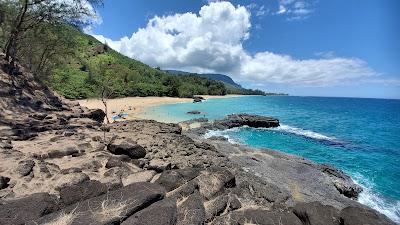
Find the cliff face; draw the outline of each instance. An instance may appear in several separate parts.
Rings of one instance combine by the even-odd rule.
[[[100,110],[89,110],[74,103],[63,100],[44,86],[29,78],[29,74],[24,72],[14,78],[0,71],[1,78],[0,183],[0,224],[152,224],[269,224],[303,225],[332,224],[393,224],[384,216],[346,197],[346,187],[354,187],[350,179],[340,171],[330,167],[316,164],[307,160],[273,151],[252,149],[245,146],[233,145],[223,140],[205,140],[194,131],[183,131],[179,125],[145,120],[118,122],[106,126],[102,124],[104,113]]]

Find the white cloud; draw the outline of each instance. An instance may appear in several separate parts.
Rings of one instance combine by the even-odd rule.
[[[147,26],[138,30],[129,37],[124,37],[116,42],[101,35],[93,35],[102,42],[106,41],[110,47],[130,57],[144,62],[152,66],[159,66],[164,69],[175,69],[193,72],[211,72],[228,74],[238,80],[256,83],[277,83],[306,86],[326,86],[356,81],[361,78],[368,78],[377,75],[364,61],[356,58],[347,58],[337,57],[330,53],[330,58],[318,57],[314,59],[298,60],[286,55],[281,55],[266,51],[250,54],[243,48],[242,43],[250,37],[249,31],[251,26],[250,17],[250,11],[244,6],[234,6],[228,2],[214,2],[202,7],[198,14],[188,13],[159,17],[157,16],[149,20]],[[294,4],[295,0],[286,0],[286,2]]]
[[[256,17],[261,18],[268,13],[268,11],[265,6],[266,5],[263,5],[259,6],[259,5],[255,3],[252,3],[246,6],[246,7],[249,11],[253,12]]]
[[[279,0],[279,8],[276,14],[281,15],[286,15],[288,20],[299,20],[308,18],[311,13],[313,12],[312,7],[312,3],[305,0]]]
[[[340,58],[318,59],[296,60],[289,56],[276,54],[269,52],[262,52],[248,58],[241,68],[241,72],[247,80],[255,80],[274,83],[290,84],[308,86],[329,86],[351,82],[359,78],[374,76],[377,74],[369,68],[365,62],[359,59],[353,58]]]

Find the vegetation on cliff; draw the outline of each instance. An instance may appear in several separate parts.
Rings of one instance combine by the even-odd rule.
[[[86,17],[90,16],[90,10],[80,7],[75,8],[60,3],[56,0],[38,1],[25,0],[17,4],[12,1],[6,1],[0,5],[0,44],[10,62],[10,73],[17,73],[16,62],[28,68],[36,77],[66,98],[77,99],[96,97],[102,97],[106,85],[108,92],[108,97],[143,96],[158,96],[191,97],[195,95],[255,94],[264,94],[264,92],[234,87],[219,81],[212,80],[195,75],[183,76],[176,76],[122,55],[89,35],[84,34],[78,27],[83,23],[87,23]],[[81,0],[73,0],[74,4],[81,4]],[[92,1],[97,4],[102,1]]]

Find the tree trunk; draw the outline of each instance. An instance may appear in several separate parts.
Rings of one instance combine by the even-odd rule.
[[[108,111],[107,102],[105,98],[103,97],[102,96],[102,101],[105,107],[105,111],[107,124],[111,123],[110,122],[108,116]]]
[[[9,38],[7,42],[5,51],[6,55],[5,58],[7,61],[12,60],[11,67],[14,64],[16,55],[17,47],[17,40],[19,37],[22,31],[22,26],[28,7],[28,0],[24,0],[24,2],[19,14],[15,22],[14,28],[13,28]]]

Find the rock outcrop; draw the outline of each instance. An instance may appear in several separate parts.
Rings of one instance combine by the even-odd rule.
[[[302,158],[270,150],[253,149],[247,146],[230,144],[225,138],[204,139],[193,129],[183,130],[179,125],[162,123],[150,120],[140,120],[117,122],[103,127],[104,113],[98,110],[89,110],[74,103],[62,99],[42,85],[34,81],[32,75],[23,71],[20,77],[11,77],[0,71],[0,225],[39,224],[140,224],[144,225],[171,224],[242,224],[329,225],[394,224],[383,215],[354,201],[361,189],[344,173],[330,166],[316,164]],[[209,126],[213,129],[224,129],[240,126],[263,127],[276,127],[280,122],[273,118],[242,114],[232,115]],[[204,119],[191,122],[208,122]]]

